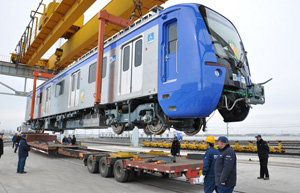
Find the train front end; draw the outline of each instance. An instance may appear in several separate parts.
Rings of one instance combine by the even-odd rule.
[[[261,84],[255,84],[251,82],[251,77],[245,49],[239,34],[233,24],[226,18],[214,11],[204,6],[197,4],[182,4],[165,9],[160,13],[159,24],[159,36],[158,83],[158,102],[164,114],[168,117],[167,122],[177,130],[181,130],[189,135],[193,135],[202,129],[205,129],[205,118],[211,115],[213,111],[218,110],[224,119],[224,122],[235,122],[244,120],[249,113],[250,105],[255,104],[264,104],[265,101],[264,88]]]
[[[199,10],[203,18],[212,43],[216,58],[216,62],[209,61],[205,61],[205,65],[217,66],[224,67],[226,70],[224,85],[220,100],[216,108],[220,113],[224,119],[225,122],[234,122],[243,120],[247,117],[251,104],[264,104],[265,102],[264,87],[260,84],[253,84],[251,81],[250,71],[245,49],[244,48],[242,41],[234,25],[226,18],[212,10],[203,6],[199,6]],[[214,75],[219,76],[219,72],[216,70]]]

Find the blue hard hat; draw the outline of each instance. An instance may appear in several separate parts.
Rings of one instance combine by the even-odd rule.
[[[4,135],[4,133],[0,133],[0,135]]]
[[[254,137],[256,138],[260,137],[261,139],[261,135],[259,134],[256,136]]]
[[[22,134],[22,136],[24,139],[27,135],[26,134]]]
[[[223,136],[222,136],[220,137],[219,137],[217,141],[220,141],[224,143],[228,143],[228,141],[227,137]]]

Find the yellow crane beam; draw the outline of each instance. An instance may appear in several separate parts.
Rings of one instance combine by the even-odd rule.
[[[63,55],[60,57],[59,66],[57,65],[56,61],[56,56],[54,53],[49,59],[48,64],[48,68],[53,70],[54,69],[62,69],[66,67],[74,61],[75,61],[84,54],[93,48],[97,46],[99,25],[98,15],[97,14],[87,23],[68,40],[61,48],[63,51]],[[106,10],[108,13],[127,19],[129,19],[135,6],[132,0],[112,0],[109,4],[105,6],[102,10]],[[156,5],[160,5],[166,2],[168,0],[140,0],[143,4],[142,15],[148,13],[149,9]],[[105,28],[105,39],[109,38],[116,33],[121,30],[121,27],[111,24],[107,24]],[[136,13],[132,20],[138,19],[139,15]]]
[[[41,29],[39,33],[34,40],[30,45],[28,50],[25,53],[21,60],[21,63],[25,63],[30,66],[34,66],[40,59],[57,40],[65,34],[70,28],[78,19],[96,0],[62,0],[60,4],[58,4],[56,9],[53,9],[53,13],[48,17]]]

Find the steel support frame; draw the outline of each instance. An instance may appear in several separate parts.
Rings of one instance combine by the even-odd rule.
[[[104,11],[100,11],[98,15],[99,23],[98,43],[98,51],[96,73],[95,93],[95,99],[94,101],[95,105],[100,104],[101,102],[101,92],[102,76],[102,72],[103,52],[103,47],[105,31],[105,24],[108,23],[114,24],[124,28],[128,27],[134,23],[134,22],[125,19],[108,13],[106,10],[102,10]]]
[[[11,90],[15,92],[15,94],[11,93],[8,93],[0,92],[0,94],[3,94],[17,96],[23,96],[23,97],[28,95],[28,92],[26,92],[27,80],[27,78],[25,78],[24,89],[24,91],[18,91],[14,89],[6,84],[2,82],[0,82],[0,84]]]
[[[38,77],[49,78],[51,78],[56,75],[52,74],[49,74],[43,73],[36,71],[33,73],[34,78],[34,82],[33,87],[32,96],[31,111],[30,118],[33,119],[34,109],[35,100],[36,86],[36,82]]]

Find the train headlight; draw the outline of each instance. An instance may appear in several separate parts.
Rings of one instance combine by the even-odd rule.
[[[218,69],[216,70],[215,71],[215,76],[218,77],[220,76],[220,73]]]

